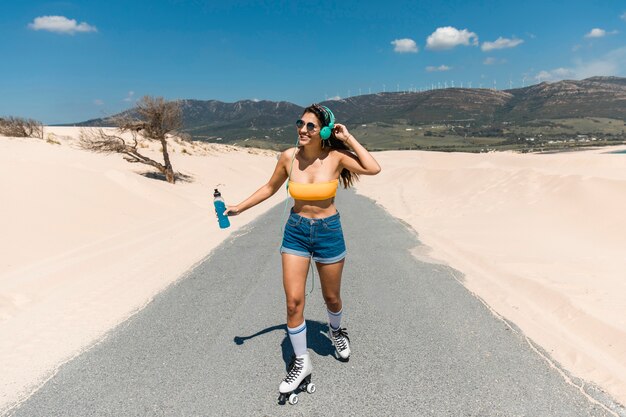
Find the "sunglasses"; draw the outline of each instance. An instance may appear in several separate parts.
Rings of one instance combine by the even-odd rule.
[[[296,125],[298,129],[302,129],[301,128],[306,125],[306,128],[308,132],[311,132],[315,130],[316,129],[316,125],[315,124],[311,122],[305,123],[302,119],[298,119],[296,122]]]

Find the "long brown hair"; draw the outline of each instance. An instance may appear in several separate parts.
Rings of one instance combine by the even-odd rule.
[[[309,113],[314,114],[321,123],[321,127],[328,126],[330,123],[330,116],[324,107],[316,103],[305,108],[302,114]],[[359,175],[348,170],[349,169],[343,168],[340,174],[340,179],[343,185],[346,189],[354,185],[354,182],[359,180]],[[351,152],[347,145],[342,141],[336,138],[333,130],[329,139],[322,140],[322,146],[340,150],[347,150]]]

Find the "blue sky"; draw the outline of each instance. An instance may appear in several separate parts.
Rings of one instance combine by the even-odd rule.
[[[245,99],[284,100],[304,105],[330,98],[386,91],[417,90],[435,86],[494,87],[501,89],[563,79],[580,79],[595,75],[626,76],[626,1],[445,1],[297,1],[111,0],[51,1],[7,0],[0,15],[0,115],[31,117],[50,124],[72,122],[113,114],[129,107],[144,94],[169,98],[215,99],[230,102]]]

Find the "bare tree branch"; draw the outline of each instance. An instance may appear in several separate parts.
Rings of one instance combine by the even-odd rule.
[[[15,137],[31,137],[43,139],[43,127],[42,123],[32,119],[28,119],[10,116],[6,118],[0,118],[0,135]]]
[[[164,174],[168,182],[174,183],[176,178],[169,157],[167,146],[167,135],[182,126],[182,111],[179,102],[167,101],[161,97],[155,98],[145,96],[138,102],[136,110],[140,117],[138,120],[129,116],[118,117],[114,119],[118,127],[119,135],[108,134],[102,129],[89,132],[84,131],[80,136],[79,146],[85,149],[101,153],[122,153],[126,161],[133,163],[143,163],[154,167]],[[140,153],[138,149],[138,134],[147,139],[161,142],[164,164],[157,162]],[[121,136],[130,132],[132,140],[125,139]]]

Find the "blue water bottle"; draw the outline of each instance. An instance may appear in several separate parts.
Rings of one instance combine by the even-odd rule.
[[[214,196],[214,204],[216,213],[218,217],[218,223],[220,228],[223,229],[228,228],[230,225],[229,217],[223,214],[226,210],[226,206],[224,201],[218,189],[215,189]]]

